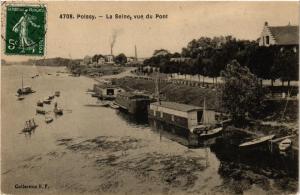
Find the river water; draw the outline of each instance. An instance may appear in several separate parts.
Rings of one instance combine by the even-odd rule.
[[[25,66],[2,66],[1,95],[2,114],[1,127],[1,166],[2,193],[34,192],[39,193],[43,192],[56,193],[60,192],[81,193],[128,193],[133,194],[150,193],[185,193],[202,194],[207,193],[218,194],[223,193],[227,194],[252,193],[262,194],[267,193],[280,194],[284,192],[293,193],[297,191],[297,176],[288,171],[295,170],[290,163],[281,158],[279,163],[263,158],[249,157],[249,164],[238,155],[229,149],[216,144],[209,147],[190,148],[186,146],[187,140],[166,131],[161,131],[145,122],[140,122],[117,110],[104,107],[88,107],[84,104],[92,104],[97,101],[85,92],[95,83],[92,79],[83,77],[72,77],[62,73],[56,75],[57,70],[63,71],[64,68]],[[65,111],[62,116],[56,117],[52,114],[53,103],[44,107],[55,120],[51,123],[46,125],[44,116],[35,114],[36,104],[38,100],[54,94],[55,91],[61,91],[61,96],[54,99]],[[23,101],[18,101],[15,95],[17,90],[21,85],[22,74],[24,79],[24,84],[32,86],[36,93],[27,95]],[[38,126],[32,134],[19,134],[27,119],[34,118]],[[40,76],[33,79],[31,77],[36,74]]]

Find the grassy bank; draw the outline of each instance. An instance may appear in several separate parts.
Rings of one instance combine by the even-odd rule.
[[[159,89],[162,97],[166,98],[166,100],[189,104],[197,106],[203,106],[204,98],[206,101],[206,106],[210,109],[215,109],[220,110],[219,99],[220,95],[218,90],[214,89],[194,87],[182,85],[176,85],[171,83],[167,83],[159,83]],[[115,80],[116,84],[120,85],[123,88],[130,91],[137,90],[145,90],[151,93],[155,93],[155,85],[153,81],[149,80],[139,79],[127,77]]]
[[[197,106],[203,106],[204,98],[206,101],[206,106],[210,109],[215,109],[219,111],[225,110],[221,106],[221,90],[218,88],[206,88],[196,87],[164,82],[159,83],[159,88],[162,95],[166,100],[189,104]],[[285,122],[294,122],[298,120],[298,100],[289,100],[288,102],[284,99],[280,100],[265,100],[265,107],[263,112],[259,118],[265,120],[273,121],[278,120]],[[155,85],[153,80],[140,79],[132,77],[125,77],[115,80],[116,84],[120,85],[123,88],[130,91],[135,90],[145,90],[153,94],[155,90]]]

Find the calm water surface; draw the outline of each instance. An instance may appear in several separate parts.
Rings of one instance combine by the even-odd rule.
[[[198,193],[202,194],[206,192],[217,193],[263,193],[267,192],[280,193],[290,188],[293,193],[294,187],[286,187],[282,185],[293,185],[294,180],[287,176],[285,184],[281,184],[279,179],[269,178],[252,170],[253,165],[245,165],[247,173],[256,174],[254,177],[261,179],[263,184],[242,178],[233,179],[226,177],[241,167],[238,162],[221,157],[224,152],[218,153],[218,149],[203,148],[191,149],[185,146],[186,140],[166,132],[159,132],[144,122],[136,122],[125,114],[111,108],[99,107],[86,107],[85,104],[96,103],[95,99],[84,92],[89,88],[93,88],[94,80],[83,77],[71,77],[66,74],[60,74],[56,77],[56,71],[65,69],[60,68],[23,66],[2,66],[2,94],[2,122],[1,140],[2,158],[2,189],[5,193],[28,192],[48,192],[52,193],[59,192],[93,193],[97,192],[158,193]],[[65,110],[63,116],[55,117],[52,112],[53,103],[44,107],[55,120],[49,124],[44,123],[44,116],[35,114],[36,104],[38,100],[54,94],[55,91],[61,91],[61,96],[53,100]],[[21,83],[22,74],[24,78],[24,84],[32,86],[37,92],[26,96],[23,101],[17,101],[15,94]],[[19,134],[27,119],[34,118],[39,127],[30,135]],[[42,185],[47,184],[47,188],[19,188],[15,185]],[[34,79],[30,77],[36,74],[40,76]],[[237,186],[242,186],[236,190]]]

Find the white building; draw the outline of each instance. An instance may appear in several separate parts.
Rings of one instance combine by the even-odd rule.
[[[285,26],[269,26],[267,21],[265,24],[258,40],[259,46],[281,45],[284,46],[295,46],[299,45],[299,26],[294,26],[289,24]]]

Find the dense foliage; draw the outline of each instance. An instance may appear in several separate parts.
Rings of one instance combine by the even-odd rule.
[[[224,70],[226,65],[235,59],[243,66],[247,66],[250,70],[260,78],[273,80],[280,79],[284,81],[298,80],[298,54],[299,56],[298,46],[295,51],[294,46],[290,47],[275,46],[265,47],[259,47],[256,41],[238,40],[230,36],[225,37],[224,36],[211,38],[203,37],[197,40],[195,39],[188,43],[187,47],[183,47],[181,54],[177,53],[173,54],[164,49],[156,50],[151,58],[144,60],[144,66],[150,65],[149,66],[159,67],[161,72],[170,74],[174,73],[196,75],[200,75],[212,77],[219,77],[222,70]]]
[[[125,54],[122,53],[118,55],[114,58],[115,63],[119,64],[124,65],[127,63],[127,58]]]
[[[263,107],[263,101],[264,93],[263,89],[259,84],[258,80],[256,76],[250,72],[249,68],[245,66],[242,66],[235,60],[226,66],[225,70],[221,72],[222,77],[224,80],[224,84],[222,87],[222,105],[228,113],[230,113],[234,122],[238,123],[242,123],[247,115],[251,117],[255,117]]]

